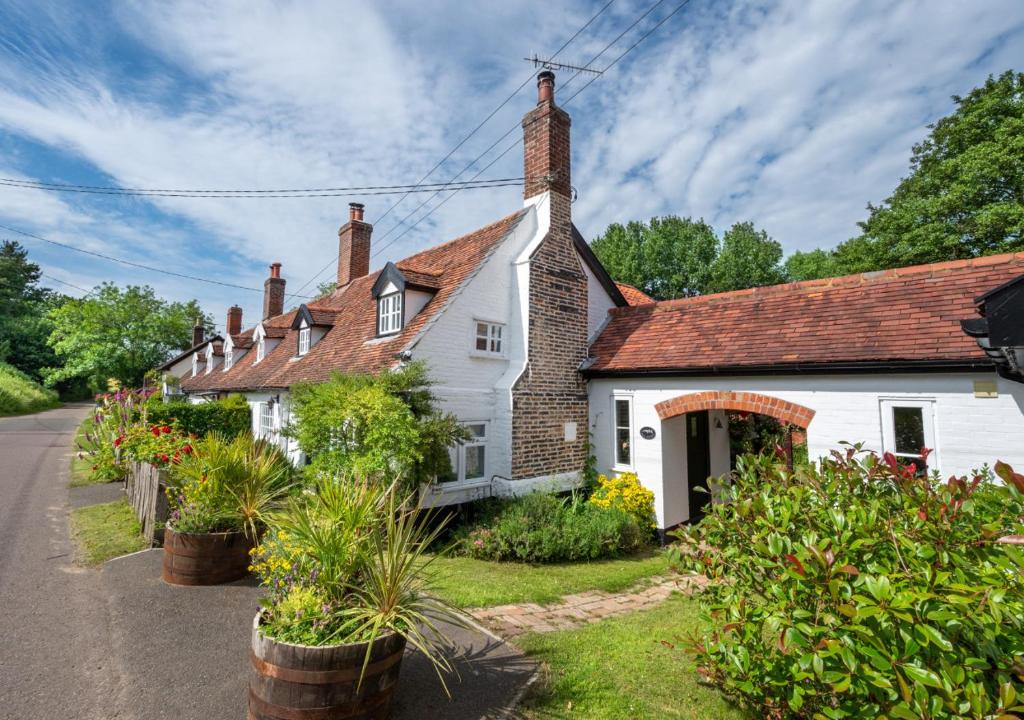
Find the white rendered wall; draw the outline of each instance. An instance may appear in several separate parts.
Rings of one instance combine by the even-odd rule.
[[[974,394],[974,380],[993,381],[994,373],[961,373],[789,376],[763,377],[596,379],[590,381],[590,411],[595,453],[601,473],[612,470],[612,399],[614,392],[628,393],[633,399],[633,468],[643,484],[656,492],[659,527],[667,527],[689,518],[685,488],[674,487],[685,475],[685,437],[673,419],[662,423],[654,408],[657,403],[688,393],[719,390],[750,391],[772,396],[812,408],[817,412],[807,430],[810,459],[821,457],[844,441],[863,442],[868,449],[882,452],[881,405],[882,400],[933,400],[936,448],[929,465],[943,476],[968,474],[972,469],[1000,460],[1024,469],[1024,384],[998,379],[998,397],[977,399]],[[728,441],[726,429],[714,429],[714,412],[711,416],[712,474],[723,474],[728,468]],[[655,429],[658,436],[652,440],[641,439],[638,430],[646,425]]]

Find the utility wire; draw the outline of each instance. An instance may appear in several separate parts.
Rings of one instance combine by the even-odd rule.
[[[612,67],[690,2],[690,0],[684,0],[679,5],[604,68],[602,74]],[[658,0],[644,13],[607,45],[583,67],[587,68],[607,52],[611,47],[662,4],[665,0]],[[455,187],[452,192],[439,203],[414,222],[389,242],[376,249],[373,254],[378,254],[403,237],[460,191]],[[455,176],[457,178],[511,134],[518,129],[519,124],[511,128]],[[473,176],[473,180],[495,164],[523,140],[519,138],[510,145]],[[587,83],[560,104],[564,106],[569,103],[602,75],[595,75]],[[416,212],[444,190],[437,191],[420,204],[407,218]],[[563,90],[584,71],[579,70],[562,86]]]
[[[264,292],[259,288],[254,288],[172,271],[144,264],[131,261],[105,254],[80,248],[0,224],[0,228],[20,235],[81,253],[90,255],[125,265],[171,276],[227,287],[255,292]]]
[[[403,194],[430,192],[439,187],[445,187],[445,183],[433,183],[426,185],[373,186],[344,188],[328,188],[297,190],[152,190],[84,186],[0,178],[0,186],[75,193],[146,197],[217,198],[254,199],[277,198],[304,198]],[[500,178],[459,183],[461,189],[482,189],[522,185],[526,178]]]
[[[534,79],[535,75],[532,71],[518,87],[503,100],[498,106],[424,175],[417,184],[417,187],[442,165],[520,92],[528,84]],[[589,27],[613,4],[614,0],[608,0],[596,13],[565,42],[559,48],[549,59],[553,60],[563,51],[582,33]],[[325,265],[299,288],[297,292],[300,292],[321,276],[332,265],[337,261],[340,254]],[[406,193],[395,201],[375,222],[379,223],[394,211],[397,207],[410,193]],[[406,221],[410,215],[407,215],[403,220],[391,227],[381,240]],[[451,185],[465,169],[442,186]],[[413,213],[424,207],[422,202]],[[379,254],[375,251],[373,255]],[[436,196],[436,192],[431,197]]]
[[[45,273],[41,273],[41,276],[56,282],[78,290],[86,294],[83,298],[91,295],[94,291],[86,289],[74,284]]]

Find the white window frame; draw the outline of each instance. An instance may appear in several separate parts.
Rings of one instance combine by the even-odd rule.
[[[192,355],[192,377],[196,377],[198,373],[199,357],[197,352]]]
[[[299,329],[298,336],[298,356],[303,356],[308,353],[311,345],[311,328],[304,325]]]
[[[936,428],[935,415],[936,404],[934,398],[909,398],[888,397],[879,399],[880,408],[883,452],[889,452],[898,458],[911,461],[921,456],[917,453],[896,452],[895,423],[894,409],[899,408],[916,408],[921,409],[924,440],[925,447],[929,448],[931,452],[926,462],[929,473],[939,469],[940,458]]]
[[[383,336],[397,333],[402,330],[403,322],[403,293],[399,291],[381,296],[378,301],[377,334]]]
[[[611,412],[611,432],[612,466],[614,470],[628,471],[634,468],[636,460],[635,423],[633,395],[617,393],[612,395]],[[619,458],[619,430],[625,426],[619,426],[618,415],[618,404],[621,400],[628,403],[628,427],[624,427],[629,430],[629,459],[628,463],[622,463]]]
[[[229,348],[224,350],[224,371],[230,370],[233,365],[233,349]]]
[[[275,433],[275,408],[270,402],[263,402],[259,404],[259,438],[267,440],[273,440]]]
[[[483,435],[461,442],[451,448],[451,458],[455,479],[446,484],[461,483],[475,483],[488,481],[488,443],[489,421],[483,420],[471,420],[469,421],[460,421],[460,425],[465,428],[472,426],[482,426]],[[483,473],[479,476],[471,478],[466,478],[466,452],[468,448],[479,448],[483,448]]]
[[[255,363],[259,363],[264,359],[265,355],[265,340],[261,336],[257,343],[256,352]]]
[[[505,323],[479,318],[474,318],[471,326],[470,343],[470,354],[477,357],[504,358],[507,352],[507,334],[505,330]],[[485,349],[481,350],[476,346],[479,339],[485,340]],[[485,325],[484,334],[480,334],[480,325]],[[490,349],[496,344],[497,350]]]

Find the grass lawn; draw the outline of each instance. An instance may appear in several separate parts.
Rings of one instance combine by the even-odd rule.
[[[526,635],[514,641],[530,655],[544,663],[545,676],[525,700],[525,715],[532,720],[560,718],[584,718],[596,720],[632,720],[638,718],[682,718],[696,720],[739,720],[745,716],[731,705],[714,689],[698,684],[691,656],[684,650],[686,634],[697,628],[700,621],[696,602],[676,593],[656,608],[605,620],[573,631]]]
[[[89,473],[92,463],[87,454],[82,458],[78,457],[81,447],[89,447],[90,445],[85,438],[85,434],[93,430],[94,424],[91,414],[79,425],[73,441],[70,478],[70,486],[75,488],[96,483],[89,478]]]
[[[76,559],[85,565],[97,565],[111,558],[145,549],[146,545],[141,534],[141,527],[134,515],[126,499],[122,498],[113,502],[77,508],[72,511],[71,518],[73,533],[78,545]]]
[[[589,590],[619,591],[634,585],[644,579],[664,573],[668,567],[668,560],[664,552],[658,551],[626,558],[580,563],[537,565],[492,562],[463,557],[437,557],[431,566],[436,575],[433,585],[435,593],[457,607],[478,607],[527,602],[543,604],[556,601],[563,595]]]

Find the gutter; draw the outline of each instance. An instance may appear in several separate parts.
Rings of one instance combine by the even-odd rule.
[[[825,363],[795,363],[737,366],[717,365],[697,367],[678,367],[623,369],[592,369],[582,368],[581,372],[589,378],[631,377],[712,376],[778,375],[823,374],[866,374],[882,372],[901,373],[930,372],[990,372],[996,369],[991,361],[979,359],[973,360],[880,361]]]

